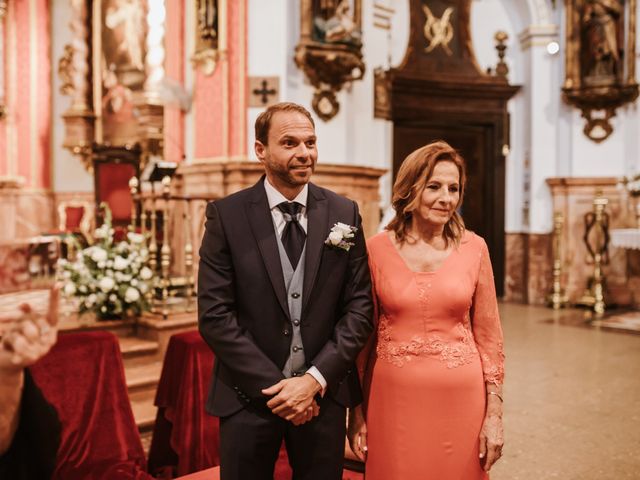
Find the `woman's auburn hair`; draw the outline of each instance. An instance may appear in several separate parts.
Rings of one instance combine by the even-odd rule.
[[[414,151],[405,158],[397,174],[393,189],[392,204],[395,211],[395,216],[385,229],[394,232],[396,240],[401,244],[405,242],[410,228],[414,211],[419,207],[422,194],[434,170],[437,163],[447,161],[454,163],[459,170],[459,200],[453,215],[445,225],[443,235],[447,246],[451,243],[459,245],[465,230],[464,222],[457,210],[462,204],[466,181],[466,169],[464,160],[456,150],[444,141],[435,141]]]

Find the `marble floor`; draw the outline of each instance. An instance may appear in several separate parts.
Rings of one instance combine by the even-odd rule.
[[[640,335],[607,331],[594,327],[586,327],[581,318],[581,311],[573,310],[554,311],[546,308],[509,304],[500,306],[505,337],[506,366],[504,423],[505,427],[504,457],[492,469],[491,480],[604,480],[640,479]]]

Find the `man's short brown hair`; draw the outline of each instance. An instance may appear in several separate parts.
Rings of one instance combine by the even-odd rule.
[[[315,128],[315,123],[309,111],[302,106],[298,104],[290,102],[281,102],[270,106],[257,117],[255,124],[255,139],[259,141],[264,145],[268,145],[268,136],[272,118],[275,113],[280,112],[297,112],[302,114],[307,117],[314,128]]]

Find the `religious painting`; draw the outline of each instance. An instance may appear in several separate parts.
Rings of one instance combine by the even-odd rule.
[[[296,48],[295,59],[296,65],[303,71],[315,90],[312,101],[312,108],[322,120],[329,121],[339,112],[339,103],[336,95],[345,85],[363,78],[365,67],[362,54],[361,27],[361,0],[301,0],[301,17],[300,40]]]
[[[614,131],[610,120],[615,114],[615,110],[626,103],[634,101],[638,95],[638,87],[635,77],[636,0],[629,0],[626,6],[624,0],[566,0],[566,32],[565,79],[563,90],[565,100],[580,109],[585,120],[584,134],[594,142],[602,142]]]
[[[315,0],[313,3],[313,40],[325,43],[340,43],[353,44],[357,45],[361,43],[361,31],[355,17],[355,0]]]
[[[94,69],[98,60],[99,68],[95,70],[100,81],[94,78],[94,86],[98,91],[94,93],[94,98],[100,101],[95,106],[101,128],[96,132],[97,142],[115,145],[133,144],[138,138],[137,128],[138,122],[134,110],[134,98],[136,94],[143,91],[145,80],[145,41],[147,30],[147,2],[143,0],[102,0],[98,6],[94,5],[94,27],[99,29],[99,38],[94,34],[94,40],[99,40],[99,44],[94,46],[94,55],[100,55],[94,61]]]

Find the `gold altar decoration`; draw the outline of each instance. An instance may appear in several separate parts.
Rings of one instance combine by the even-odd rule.
[[[494,36],[494,40],[497,42],[495,47],[498,53],[498,62],[496,66],[495,71],[496,76],[505,78],[506,79],[509,72],[508,66],[504,60],[506,52],[507,47],[506,42],[509,38],[506,32],[502,31],[497,31]]]
[[[592,308],[596,315],[600,316],[604,313],[606,306],[604,299],[604,286],[605,280],[602,270],[603,265],[609,264],[608,247],[610,238],[609,235],[609,214],[605,211],[608,203],[608,199],[603,197],[599,191],[593,201],[593,211],[586,213],[584,217],[585,227],[585,232],[583,239],[589,253],[588,264],[593,264],[593,274],[588,283],[587,288],[584,294],[578,302],[578,304]]]
[[[568,298],[562,285],[563,267],[562,255],[561,251],[564,220],[564,215],[560,212],[555,212],[554,217],[554,227],[552,240],[553,256],[553,276],[552,289],[550,293],[547,297],[547,304],[555,310],[565,307],[568,303]]]
[[[585,120],[584,134],[598,144],[609,137],[613,130],[610,120],[615,114],[616,109],[629,102],[633,102],[638,96],[638,85],[635,77],[636,45],[636,0],[565,0],[566,32],[565,79],[563,87],[564,98],[566,102],[580,109]]]
[[[346,84],[363,78],[365,69],[362,52],[361,31],[361,0],[301,0],[301,29],[300,40],[295,51],[295,63],[304,73],[315,89],[312,104],[313,109],[324,122],[332,119],[338,112],[340,107],[336,95]]]
[[[426,17],[423,32],[428,44],[424,52],[429,53],[440,46],[450,57],[453,53],[449,45],[454,36],[454,29],[451,23],[451,18],[455,7],[447,7],[441,17],[437,18],[432,12],[428,5],[423,5],[423,9]]]
[[[192,230],[194,203],[205,205],[214,197],[176,195],[172,193],[172,180],[170,176],[164,176],[161,181],[161,191],[156,193],[154,182],[150,182],[150,188],[144,190],[137,178],[132,177],[129,184],[133,200],[132,215],[129,231],[142,233],[146,238],[149,255],[149,265],[154,275],[153,286],[151,294],[151,312],[160,315],[165,319],[173,312],[181,311],[192,312],[195,308],[194,240]],[[176,247],[176,243],[180,244],[181,252]],[[160,244],[157,243],[160,235]]]
[[[4,76],[5,76],[4,69],[5,62],[4,57],[4,24],[7,12],[8,5],[6,0],[0,0],[0,121],[6,117],[5,93]]]
[[[118,146],[140,144],[143,151],[141,167],[148,156],[161,151],[163,147],[163,126],[164,108],[160,93],[164,79],[164,36],[166,13],[164,0],[149,2],[142,0],[96,0],[90,3],[83,0],[70,0],[72,11],[70,26],[73,37],[58,61],[58,70],[63,92],[71,97],[71,105],[63,115],[65,130],[64,146],[80,157],[86,169],[92,171],[91,144]]]
[[[207,76],[212,75],[215,69],[221,53],[225,51],[225,40],[226,0],[197,0],[195,11],[196,18],[195,41],[195,52],[191,58],[194,68],[198,68]]]

